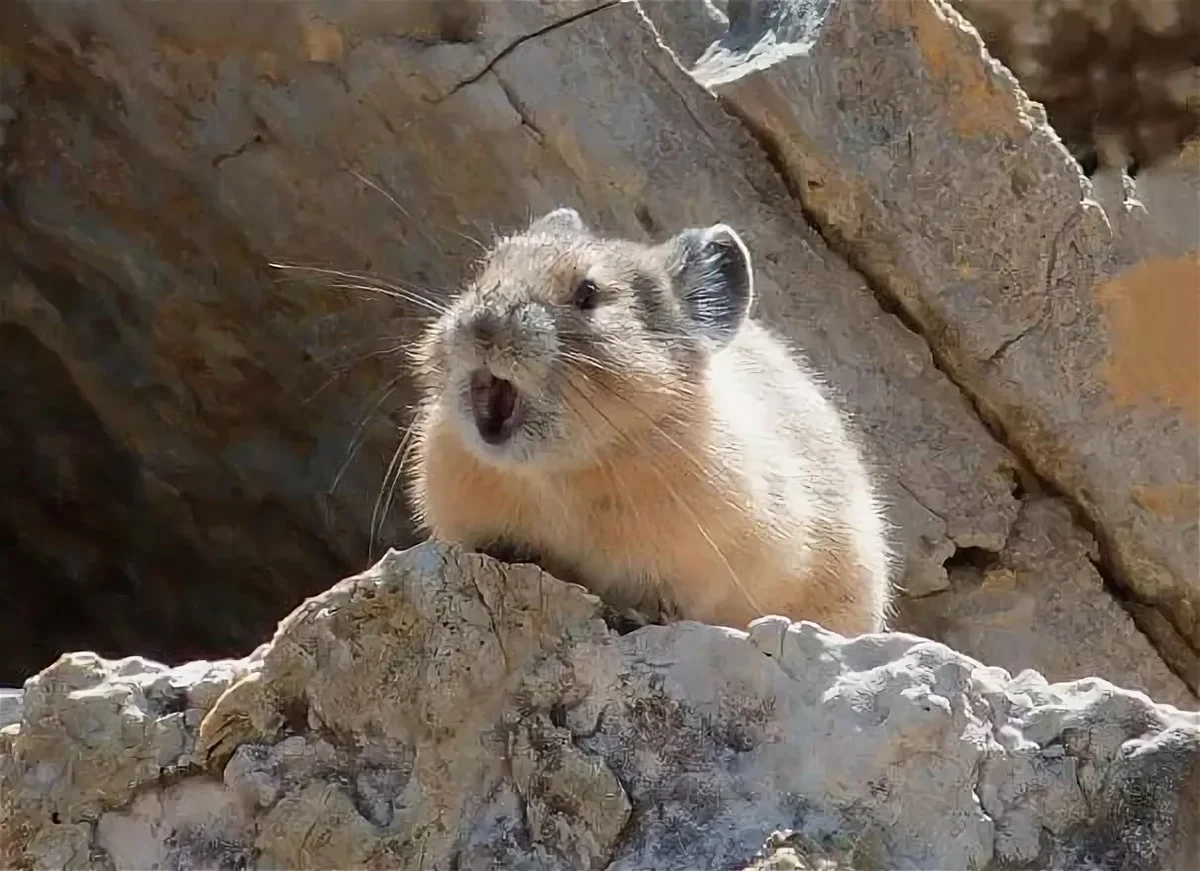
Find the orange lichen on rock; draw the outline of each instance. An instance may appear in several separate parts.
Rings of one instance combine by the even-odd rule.
[[[1112,344],[1105,376],[1114,398],[1125,404],[1140,405],[1148,401],[1162,403],[1180,410],[1192,422],[1200,419],[1200,254],[1193,253],[1180,258],[1160,258],[1141,263],[1095,289],[1095,296],[1105,312]]]

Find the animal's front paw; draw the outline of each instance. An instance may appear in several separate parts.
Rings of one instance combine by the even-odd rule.
[[[620,610],[606,606],[603,613],[603,618],[607,626],[619,635],[624,635],[649,625],[655,625],[662,622],[655,617],[633,608],[628,608]]]
[[[505,540],[497,540],[475,548],[476,552],[483,554],[503,563],[526,563],[541,564],[538,556],[529,546]]]

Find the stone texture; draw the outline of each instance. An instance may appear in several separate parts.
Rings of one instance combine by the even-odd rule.
[[[454,287],[481,238],[566,202],[599,227],[641,239],[720,220],[734,222],[755,253],[761,314],[793,339],[843,400],[881,473],[909,589],[930,592],[948,584],[943,562],[960,547],[1001,548],[1017,510],[1012,459],[934,364],[925,345],[879,305],[864,281],[808,227],[751,135],[677,65],[634,3],[256,4],[225,15],[220,4],[95,4],[0,3],[5,125],[0,314],[1,444],[24,460],[0,470],[0,576],[23,590],[0,633],[6,675],[28,675],[68,648],[168,658],[215,658],[251,644],[304,595],[364,564],[376,497],[407,420],[408,382],[395,351],[428,313],[421,304],[329,287],[370,281],[303,281],[267,266],[279,261],[374,274],[432,292]],[[406,507],[396,500],[378,539],[412,542]],[[365,414],[362,444],[339,481],[338,474]]]
[[[692,73],[754,130],[805,212],[929,345],[939,368],[964,390],[992,428],[1031,472],[1029,486],[1063,493],[1094,529],[1108,580],[1134,602],[1130,609],[1182,676],[1200,674],[1200,381],[1200,349],[1194,340],[1200,253],[1129,261],[1115,244],[1110,223],[1038,105],[1030,102],[1007,71],[983,51],[977,33],[941,0],[830,0],[826,4],[749,2],[730,8],[730,33],[698,61]]]
[[[1068,574],[1062,600],[1093,599],[1116,641],[1107,662],[1058,654],[1101,647],[1066,632],[1093,625],[1082,617],[1041,627],[1038,668],[1068,679],[1065,662],[1174,698],[1168,667],[1139,644],[1106,587],[1124,584],[1122,604],[1182,676],[1196,674],[1187,608],[1195,550],[1196,424],[1153,399],[1164,383],[1189,395],[1186,368],[1156,353],[1190,322],[1181,282],[1191,263],[1145,261],[1145,246],[1116,240],[1050,133],[968,31],[933,1],[847,5],[686,4],[475,2],[252,4],[56,4],[20,0],[0,5],[0,445],[15,461],[0,470],[0,680],[28,676],[68,648],[173,660],[220,657],[248,648],[303,596],[366,564],[369,543],[413,541],[403,500],[374,511],[407,421],[411,394],[397,352],[492,231],[519,226],[531,213],[569,202],[599,227],[641,239],[724,219],[749,240],[758,266],[759,314],[795,341],[851,415],[882,481],[908,594],[930,597],[927,616],[973,613],[950,605],[976,555],[1008,555],[1013,524],[1043,482],[1082,506],[1100,547],[1079,549],[1088,532],[1054,525],[1028,534],[1052,545],[1045,558]],[[833,160],[827,196],[815,195],[753,118],[733,118],[664,51],[655,23],[686,65],[728,12],[773,52],[748,50],[767,78],[803,62],[788,41],[791,8],[832,16],[869,43],[849,62],[826,40],[814,48],[833,76],[778,109],[814,113],[828,129],[812,141],[809,159]],[[1003,667],[1024,667],[1007,619],[970,639]],[[1097,263],[1129,277],[1100,291],[1106,324],[1081,279]],[[933,38],[934,88],[902,49],[913,35]],[[875,249],[906,254],[884,277],[860,251],[864,232]],[[278,261],[369,274],[369,278],[271,270]],[[892,154],[898,129],[915,131],[919,161]],[[865,194],[843,197],[834,181],[861,177]],[[1095,375],[1111,351],[1110,386]],[[1034,593],[1011,614],[1043,607]],[[1129,302],[1157,292],[1155,307]]]
[[[1031,98],[1045,105],[1051,123],[1085,167],[1116,169],[1148,167],[1172,160],[1188,140],[1200,137],[1200,58],[1194,48],[1200,40],[1200,5],[1193,0],[1041,0],[1035,3],[1006,0],[950,0],[978,29],[990,52],[1014,72]]]
[[[685,67],[690,65],[705,52],[711,43],[725,35],[728,29],[728,19],[724,11],[711,0],[638,0],[638,5],[652,23],[656,31],[661,34],[667,47],[671,49]]]
[[[1008,671],[1036,670],[1052,681],[1109,673],[1114,663],[1125,663],[1119,674],[1128,688],[1143,691],[1154,699],[1190,709],[1198,703],[1183,681],[1164,667],[1152,645],[1121,605],[1105,592],[1104,584],[1094,565],[1097,548],[1094,539],[1073,523],[1069,510],[1061,500],[1028,499],[1002,554],[975,553],[976,565],[966,559],[950,569],[951,589],[925,598],[903,602],[899,624],[920,635],[938,639],[954,649],[986,663],[1002,662]],[[1189,685],[1200,685],[1200,672],[1183,673]]]
[[[480,555],[427,543],[385,559],[297,608],[255,658],[170,668],[138,658],[110,662],[88,654],[68,654],[28,682],[22,721],[0,732],[0,865],[63,868],[610,868],[747,867],[766,839],[758,867],[821,867],[827,856],[844,859],[843,867],[918,868],[1175,869],[1200,863],[1200,717],[1096,679],[1050,685],[1033,671],[1012,677],[928,640],[894,633],[844,639],[811,624],[766,617],[744,632],[690,623],[646,627],[622,636],[607,629],[599,600],[530,566],[505,566]]]
[[[1171,262],[1194,255],[1200,244],[1200,139],[1176,156],[1140,171],[1134,179],[1121,170],[1104,170],[1091,177],[1094,195],[1109,217],[1115,237],[1114,251],[1122,263],[1129,264],[1161,258]]]
[[[23,694],[20,689],[10,688],[0,688],[0,727],[6,726],[19,721],[21,716]]]

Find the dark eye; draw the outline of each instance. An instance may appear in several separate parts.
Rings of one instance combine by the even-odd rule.
[[[597,288],[594,282],[588,279],[583,279],[576,286],[573,293],[572,302],[578,308],[585,311],[595,308],[597,301]]]

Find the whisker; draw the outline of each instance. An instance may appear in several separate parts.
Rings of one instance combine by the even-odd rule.
[[[408,434],[412,432],[416,417],[410,425],[405,437],[400,440],[389,463],[373,506],[369,530],[368,547],[368,562],[374,561],[374,547],[378,533],[382,526],[380,512],[384,497],[384,493],[395,471],[405,446]]]
[[[348,455],[339,469],[328,492],[331,494],[335,492],[340,482],[365,440],[366,428],[372,417],[389,398],[394,393],[403,377],[403,374],[399,374],[388,382],[382,390],[378,391],[379,395],[360,419],[352,436],[348,449]]]
[[[723,564],[729,575],[730,579],[746,599],[751,608],[761,616],[765,612],[739,578],[722,551],[711,537],[693,510],[678,494],[654,464],[650,464],[649,468],[655,474],[671,496],[680,507],[686,511],[702,536],[711,547]]]
[[[394,197],[375,182],[365,176],[356,169],[347,167],[347,171],[351,174],[354,175],[357,179],[383,196],[407,219],[411,222],[412,216]]]
[[[331,287],[346,289],[357,289],[381,293],[399,294],[403,293],[416,294],[427,294],[444,298],[446,292],[419,285],[413,282],[390,280],[368,273],[360,273],[315,266],[271,262],[268,265],[275,269],[292,271],[321,276],[330,276],[344,280],[345,284],[332,284]],[[430,305],[435,301],[423,298]]]
[[[392,478],[387,498],[380,519],[380,524],[377,532],[382,531],[382,524],[390,511],[399,484],[403,478],[405,468],[411,455],[417,444],[417,440],[413,437],[420,420],[420,414],[415,412],[400,444],[401,451],[399,464]]]
[[[684,398],[695,395],[692,383],[684,376],[678,376],[670,380],[659,383],[654,390],[637,390],[639,394],[647,396],[666,395]],[[568,362],[580,362],[600,372],[618,377],[623,374],[619,369],[611,367],[596,359],[573,351],[561,351],[560,356]],[[586,380],[591,381],[585,373],[573,367],[567,367],[569,371],[574,371]]]
[[[649,462],[647,467],[658,479],[668,494],[679,507],[683,509],[700,534],[712,549],[727,571],[732,582],[753,610],[762,615],[763,610],[739,578],[721,549],[715,542],[693,510],[672,486],[655,462]],[[619,438],[623,438],[624,434],[603,412],[580,391],[576,385],[571,385],[584,401],[595,412],[612,427]],[[678,448],[686,456],[691,456],[648,417],[657,430]]]
[[[328,286],[336,289],[369,291],[412,303],[427,309],[438,315],[444,314],[447,310],[445,306],[428,300],[423,297],[404,288],[393,289],[389,288],[382,288],[369,285],[348,282],[346,283],[334,283]]]
[[[409,347],[409,343],[396,336],[376,336],[344,344],[325,353],[309,357],[312,362],[321,364],[329,363],[347,352],[362,348],[373,343],[384,342],[398,342],[390,347],[375,349],[342,361],[342,366],[347,368],[355,364],[374,357],[387,356],[401,353]]]

